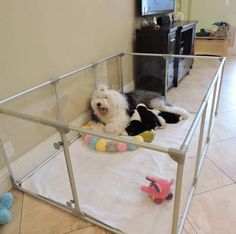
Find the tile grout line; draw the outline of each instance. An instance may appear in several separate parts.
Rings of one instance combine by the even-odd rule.
[[[212,189],[202,192],[198,193],[193,195],[193,197],[196,197],[203,194],[218,190],[219,189],[234,185],[235,184],[236,184],[235,182],[232,182],[232,183],[225,185]]]
[[[21,233],[22,220],[23,214],[24,202],[24,198],[25,194],[23,191],[22,194],[23,192],[22,197],[22,204],[20,218],[19,232],[19,234]]]
[[[236,140],[236,136],[232,136],[234,137],[231,137],[219,140],[213,141],[210,140],[210,142],[209,146],[215,143],[218,143],[226,141],[231,140],[235,138]],[[213,128],[213,130],[214,130],[214,129]]]
[[[194,231],[195,231],[196,234],[198,234],[197,229],[196,231],[193,225],[188,218],[188,215],[186,218],[189,223]]]
[[[90,226],[89,226],[81,228],[76,229],[71,231],[65,232],[62,234],[68,234],[72,233],[76,231],[79,231],[88,229],[92,227],[98,227],[93,224]]]
[[[227,174],[226,173],[226,172],[217,165],[213,160],[208,157],[206,158],[213,164],[226,176],[230,179],[232,180],[232,182],[236,183],[236,181]]]

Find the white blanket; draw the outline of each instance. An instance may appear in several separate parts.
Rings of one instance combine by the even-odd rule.
[[[140,186],[149,184],[145,177],[152,176],[175,180],[176,170],[176,163],[166,155],[162,153],[140,148],[136,150],[122,153],[104,153],[98,152],[88,147],[89,146],[80,139],[70,145],[70,151],[79,200],[81,210],[87,214],[111,226],[119,229],[124,232],[133,234],[144,233],[171,233],[171,224],[174,201],[165,201],[160,205],[156,204],[140,190]],[[72,195],[63,154],[62,152],[42,167],[22,184],[23,188],[57,201],[63,204],[72,199]],[[179,148],[183,140],[192,121],[192,116],[188,120],[179,122],[178,124],[169,125],[164,129],[156,130],[156,136],[153,143],[162,146]]]

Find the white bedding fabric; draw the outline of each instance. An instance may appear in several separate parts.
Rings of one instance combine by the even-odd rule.
[[[160,205],[156,204],[148,197],[140,191],[140,186],[149,184],[145,178],[147,175],[169,179],[173,178],[175,181],[176,169],[176,163],[165,154],[140,148],[134,151],[130,151],[122,153],[101,153],[89,148],[80,138],[70,145],[70,150],[74,173],[81,210],[87,214],[113,227],[117,228],[126,233],[134,234],[171,233],[171,224],[174,201],[165,201]],[[52,199],[64,204],[72,198],[64,157],[62,152],[42,167],[22,184],[23,188]],[[161,146],[174,147],[180,147],[181,144],[193,119],[192,115],[188,120],[182,121],[177,124],[169,125],[164,129],[157,130],[154,143]]]

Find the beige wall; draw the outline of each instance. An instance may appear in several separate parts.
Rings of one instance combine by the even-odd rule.
[[[20,1],[6,0],[1,0],[0,17],[0,26],[1,30],[0,45],[0,77],[1,81],[0,92],[0,99],[7,97],[25,89],[29,88],[44,81],[52,79],[67,72],[118,52],[132,50],[132,42],[135,25],[135,0],[95,0],[91,1],[85,0],[72,0],[68,1],[62,0],[24,0]],[[0,156],[0,170],[4,164]]]

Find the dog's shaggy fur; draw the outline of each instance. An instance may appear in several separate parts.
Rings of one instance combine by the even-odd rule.
[[[105,124],[104,130],[108,133],[116,135],[122,134],[130,123],[130,113],[135,109],[138,104],[142,103],[146,105],[147,107],[157,109],[160,111],[164,111],[178,114],[184,119],[188,119],[188,112],[182,108],[176,106],[172,106],[166,103],[162,97],[156,93],[143,90],[137,90],[127,93],[122,94],[114,90],[108,89],[108,87],[104,85],[100,85],[97,90],[93,93],[91,100],[91,106],[93,110],[94,115],[98,118],[99,121]]]

